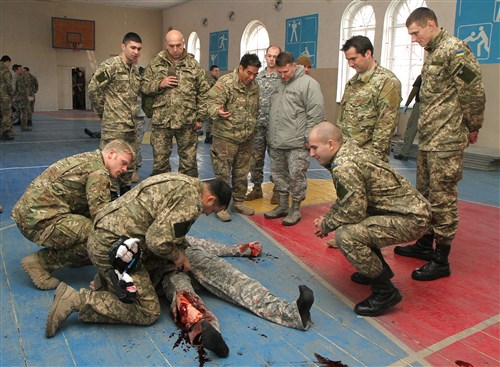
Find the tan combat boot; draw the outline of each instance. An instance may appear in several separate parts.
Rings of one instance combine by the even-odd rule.
[[[23,270],[29,275],[36,287],[42,290],[47,290],[54,289],[60,284],[60,280],[56,278],[51,275],[51,271],[56,269],[51,269],[48,265],[44,263],[40,256],[40,251],[46,251],[46,249],[43,249],[38,252],[24,257],[21,262]]]
[[[270,203],[274,205],[280,204],[279,203],[279,191],[275,190],[273,190],[273,194],[270,200]]]
[[[80,310],[82,302],[81,301],[79,292],[73,288],[62,282],[61,282],[57,288],[54,295],[54,299],[49,312],[46,324],[46,337],[49,338],[53,337],[61,324],[72,313]]]
[[[247,205],[242,202],[233,202],[232,210],[233,212],[242,214],[248,216],[254,215],[255,213],[254,209]]]
[[[300,202],[292,202],[292,205],[290,209],[288,214],[285,219],[282,223],[285,226],[292,226],[299,222],[301,220],[300,207]]]
[[[248,195],[247,193],[245,200],[250,201],[255,200],[261,198],[263,198],[263,192],[261,187],[260,185],[258,186],[254,186],[252,190]]]
[[[287,216],[289,211],[289,197],[288,193],[284,194],[280,194],[279,197],[279,205],[269,212],[265,213],[264,216],[267,219],[273,219]]]
[[[338,248],[338,247],[336,243],[336,239],[334,238],[331,239],[327,241],[327,246],[331,248]]]
[[[223,210],[216,213],[217,218],[221,221],[223,222],[227,222],[231,221],[231,217],[227,210]]]

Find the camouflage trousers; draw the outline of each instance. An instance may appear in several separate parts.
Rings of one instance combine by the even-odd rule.
[[[179,159],[179,165],[178,172],[194,177],[198,177],[197,156],[197,150],[198,136],[192,127],[177,129],[164,128],[153,125],[151,136],[151,143],[153,151],[153,170],[152,175],[169,172],[172,171],[170,162],[170,158],[173,148],[173,142],[174,136],[176,140]]]
[[[120,131],[114,130],[107,130],[104,128],[105,124],[102,124],[103,128],[101,130],[100,149],[102,150],[104,146],[113,140],[117,139],[121,139],[129,143],[133,148],[136,153],[137,149],[137,139],[135,131],[128,128],[124,128]],[[112,179],[111,187],[112,191],[118,191],[119,187],[127,186],[131,186],[132,182],[132,175],[135,170],[135,162],[132,162],[128,167],[127,172],[123,174],[116,179]]]
[[[136,167],[141,167],[142,165],[142,143],[144,138],[145,130],[145,118],[143,117],[138,117],[135,119],[136,133],[137,140],[136,145]]]
[[[307,186],[307,178],[306,174],[310,163],[310,156],[309,152],[306,148],[288,149],[279,149],[270,147],[269,151],[271,160],[271,172],[275,186],[279,192],[286,193],[290,193],[293,201],[296,202],[300,202],[304,200],[306,196]]]
[[[237,246],[228,246],[201,239],[189,238],[189,246],[186,250],[186,255],[190,261],[191,267],[189,274],[176,271],[169,273],[163,283],[167,298],[173,302],[171,308],[175,309],[175,294],[187,290],[194,293],[197,286],[201,286],[220,298],[226,301],[245,308],[265,319],[284,326],[304,330],[308,328],[303,326],[296,302],[289,302],[278,297],[273,294],[259,282],[242,273],[226,261],[218,257],[215,253],[223,252],[228,256],[232,256],[228,250],[232,250],[236,256],[241,256]],[[217,318],[212,313],[210,322],[219,330]],[[194,288],[191,282],[195,284]]]
[[[151,325],[157,320],[160,314],[160,304],[157,293],[150,277],[150,273],[146,269],[148,264],[144,263],[142,269],[130,274],[137,289],[137,298],[135,303],[125,303],[119,300],[116,294],[111,280],[109,276],[109,271],[113,271],[109,261],[108,249],[116,239],[115,235],[105,230],[98,228],[90,233],[87,246],[90,259],[99,272],[100,286],[94,291],[84,289],[80,290],[80,297],[82,302],[82,306],[79,312],[79,319],[84,322],[103,323],[114,323],[140,325]]]
[[[1,133],[7,133],[11,135],[13,133],[12,116],[12,99],[10,96],[2,94],[0,100],[0,107],[1,129]]]
[[[257,187],[262,185],[264,176],[263,171],[265,163],[265,155],[267,147],[267,127],[258,126],[255,130],[254,137],[254,149],[252,158],[251,173],[251,182]]]
[[[61,216],[58,220],[48,226],[42,231],[30,231],[29,229],[23,228],[22,224],[18,226],[24,236],[37,244],[46,248],[39,251],[39,257],[47,269],[55,270],[67,266],[81,266],[90,264],[86,246],[88,237],[92,226],[92,220],[84,216],[76,214],[67,214]]]
[[[424,151],[419,150],[417,158],[417,172],[416,189],[431,203],[432,218],[430,231],[434,233],[436,243],[451,245],[457,231],[459,221],[457,205],[458,197],[458,183],[462,179],[463,163],[463,151],[438,152]]]
[[[418,239],[427,232],[430,221],[430,217],[429,213],[421,213],[423,214],[410,216],[382,215],[372,216],[368,217],[359,223],[343,225],[336,230],[335,237],[337,246],[349,262],[361,273],[368,277],[373,279],[379,276],[383,269],[381,261],[371,250],[372,247],[378,248],[411,241]]]
[[[29,103],[28,99],[24,99],[22,100],[18,100],[13,104],[16,111],[13,113],[12,118],[13,122],[15,122],[19,121],[21,125],[21,128],[26,128],[27,126],[28,119]]]
[[[221,138],[214,136],[211,148],[211,160],[213,169],[216,177],[232,183],[232,193],[234,202],[243,202],[246,196],[248,181],[248,175],[250,168],[253,149],[253,135],[247,141],[237,144]]]

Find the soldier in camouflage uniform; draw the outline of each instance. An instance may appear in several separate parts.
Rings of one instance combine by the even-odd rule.
[[[184,47],[185,42],[182,34],[176,30],[170,30],[165,37],[165,49],[155,56],[145,70],[141,86],[142,93],[154,97],[153,107],[151,142],[153,150],[153,170],[152,175],[171,171],[170,158],[173,147],[174,136],[177,144],[179,159],[179,172],[194,177],[198,177],[197,157],[197,145],[198,139],[197,130],[201,129],[204,116],[200,115],[199,110],[202,100],[210,88],[203,69],[190,53],[189,55]]]
[[[213,124],[212,130],[213,142],[211,149],[211,159],[214,172],[217,178],[221,178],[228,182],[232,181],[233,195],[233,204],[232,211],[246,215],[253,215],[255,211],[244,203],[247,187],[247,179],[250,168],[253,149],[253,140],[258,110],[259,96],[259,88],[255,80],[261,64],[256,54],[246,54],[241,58],[240,63],[233,73],[222,76],[217,83],[209,92],[207,102],[205,106],[206,114],[212,118]],[[227,210],[218,213],[217,218],[224,222],[232,220]]]
[[[28,119],[28,126],[32,126],[32,116],[34,112],[35,99],[35,95],[38,91],[39,87],[38,81],[36,77],[30,73],[30,69],[27,66],[23,67],[24,71],[24,75],[27,77],[29,86],[29,94],[28,98],[29,102]]]
[[[248,309],[257,315],[265,319],[287,327],[296,328],[300,330],[307,330],[311,323],[309,311],[314,301],[313,291],[304,285],[299,286],[300,294],[299,299],[292,303],[279,298],[273,294],[259,282],[243,274],[218,256],[259,256],[262,246],[255,242],[239,245],[229,246],[207,240],[186,236],[189,245],[185,252],[190,262],[190,272],[186,273],[176,270],[166,271],[161,281],[160,292],[165,294],[167,298],[171,303],[171,312],[177,325],[187,332],[190,342],[195,345],[199,343],[198,339],[203,330],[204,323],[209,322],[216,330],[220,330],[217,318],[213,313],[207,310],[205,304],[196,293],[191,281],[193,279],[195,285],[199,284],[212,293],[227,301]],[[190,311],[187,318],[182,310],[187,304]]]
[[[127,142],[136,149],[136,130],[134,117],[136,111],[140,85],[140,76],[137,65],[142,50],[142,40],[136,33],[130,32],[123,37],[120,55],[113,57],[103,62],[98,68],[92,77],[88,88],[88,92],[93,108],[101,119],[101,135],[100,144],[101,150],[110,140],[121,139]],[[131,188],[131,180],[136,164],[131,164],[126,174],[122,175],[119,180],[112,185],[113,196],[122,195]]]
[[[117,323],[141,325],[151,325],[156,321],[160,313],[160,304],[152,279],[158,279],[157,272],[164,273],[164,268],[177,269],[187,272],[191,267],[185,252],[187,245],[185,237],[191,226],[202,213],[207,215],[225,209],[231,200],[231,190],[226,182],[216,179],[202,182],[197,179],[178,173],[166,173],[153,176],[143,181],[127,193],[100,210],[94,221],[87,245],[89,257],[98,270],[103,286],[94,291],[83,289],[77,291],[63,283],[58,286],[47,321],[46,336],[53,337],[61,323],[74,311],[79,311],[79,319],[85,322],[104,323]],[[142,266],[138,266],[134,269],[124,271],[118,267],[115,258],[125,259],[113,246],[121,238],[137,240],[142,254]],[[120,282],[128,272],[126,284]]]
[[[341,128],[344,137],[354,139],[361,148],[370,150],[374,154],[385,162],[389,162],[391,136],[398,123],[400,102],[402,101],[401,92],[401,84],[397,77],[390,71],[380,66],[373,58],[374,49],[370,40],[364,36],[354,36],[343,45],[342,49],[349,64],[357,73],[347,82],[341,102],[341,110],[337,125]]]
[[[29,240],[44,248],[22,259],[22,266],[39,289],[46,290],[56,288],[60,281],[51,275],[52,272],[67,265],[74,266],[89,264],[86,248],[86,244],[93,219],[102,207],[110,202],[110,177],[116,178],[127,170],[127,166],[133,161],[133,148],[127,143],[121,140],[115,140],[106,145],[102,151],[98,150],[79,154],[60,160],[49,167],[31,183],[14,207],[11,216],[24,236]]]
[[[271,95],[275,89],[280,80],[277,71],[276,62],[276,58],[281,51],[279,46],[272,45],[267,48],[265,56],[267,65],[265,69],[259,72],[256,81],[259,86],[259,111],[254,136],[254,149],[251,173],[251,180],[253,184],[253,190],[246,196],[246,200],[255,200],[263,197],[262,187],[263,179],[263,170],[265,162],[265,154],[268,147],[267,141],[267,137],[269,122],[269,116],[271,105]]]
[[[19,120],[21,127],[21,131],[28,132],[32,130],[28,125],[28,118],[29,102],[28,98],[29,94],[29,78],[26,77],[23,70],[22,65],[15,64],[12,68],[15,74],[14,83],[13,105],[16,111],[13,115],[13,120],[15,121]]]
[[[331,122],[324,121],[312,129],[309,136],[310,154],[317,159],[320,164],[331,171],[337,199],[330,209],[325,215],[314,220],[316,237],[324,238],[328,233],[336,230],[335,239],[338,247],[350,263],[362,274],[371,279],[372,294],[365,300],[357,304],[353,309],[357,314],[365,316],[377,316],[383,313],[390,307],[400,302],[403,297],[390,280],[390,273],[377,254],[372,250],[399,243],[410,241],[424,234],[428,229],[431,218],[430,204],[409,182],[386,163],[367,150],[361,148],[352,140],[343,141],[341,130]]]
[[[277,69],[281,80],[271,98],[271,104],[268,134],[268,143],[270,147],[271,171],[276,187],[279,192],[279,205],[271,211],[264,214],[265,218],[272,219],[286,217],[282,224],[286,226],[293,226],[301,220],[300,209],[301,202],[305,199],[307,187],[307,178],[306,173],[310,163],[310,157],[306,146],[309,132],[312,127],[324,119],[324,101],[319,83],[311,77],[305,74],[303,66],[297,65],[292,54],[288,52],[281,52],[276,59]],[[289,209],[289,198],[290,194],[292,198],[292,205]]]
[[[417,189],[431,202],[432,212],[431,230],[413,245],[395,248],[395,252],[400,255],[420,258],[430,262],[412,272],[412,278],[418,280],[432,280],[451,275],[448,258],[459,221],[457,212],[458,184],[462,177],[464,148],[477,142],[478,132],[483,123],[486,98],[479,65],[474,55],[466,43],[450,35],[443,29],[439,27],[435,13],[427,8],[418,8],[410,14],[406,22],[407,28],[413,42],[418,42],[428,53],[422,69],[422,83],[420,91],[419,150],[417,161]],[[432,245],[436,242],[435,251]]]
[[[13,92],[12,75],[9,68],[12,59],[7,55],[1,57],[0,70],[0,108],[1,130],[1,140],[13,140],[14,138],[12,122],[12,104]]]

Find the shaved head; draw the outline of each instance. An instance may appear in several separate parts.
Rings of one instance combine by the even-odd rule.
[[[343,141],[341,130],[333,123],[329,121],[323,121],[313,127],[309,134],[309,150],[312,157],[316,158],[319,164],[326,167],[330,165],[335,155],[342,145]]]
[[[326,144],[330,140],[341,143],[343,142],[343,139],[341,131],[333,122],[327,121],[323,121],[318,124],[314,126],[309,135],[314,135],[319,141]]]
[[[185,40],[181,32],[177,30],[172,30],[167,32],[165,36],[165,48],[174,61],[179,61],[183,57],[184,53]]]

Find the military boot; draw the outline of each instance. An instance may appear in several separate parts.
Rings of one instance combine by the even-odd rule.
[[[252,190],[248,195],[247,193],[245,200],[248,201],[257,200],[255,199],[263,198],[263,193],[262,189],[260,185],[254,185],[253,189]]]
[[[227,222],[231,221],[231,217],[228,211],[226,210],[222,210],[216,213],[216,217],[221,221],[223,222]]]
[[[448,261],[448,257],[451,250],[451,245],[436,244],[436,249],[434,253],[430,262],[426,264],[419,268],[415,269],[412,273],[412,278],[415,280],[427,281],[449,276],[451,275],[450,266]]]
[[[279,205],[269,212],[265,213],[264,216],[267,219],[273,219],[287,216],[289,211],[289,197],[288,193],[284,194],[280,193],[279,196]]]
[[[279,190],[278,192],[275,188],[273,191],[273,194],[270,200],[270,202],[271,204],[275,205],[279,204]]]
[[[383,268],[387,270],[388,273],[390,278],[394,278],[394,274],[392,270],[385,260],[380,249],[378,248],[372,248],[372,250],[382,263]],[[356,283],[364,285],[368,285],[371,283],[371,279],[359,272],[356,272],[351,275],[351,280]]]
[[[397,304],[402,300],[402,296],[399,291],[390,280],[389,274],[386,269],[383,269],[382,273],[376,278],[371,281],[372,294],[365,300],[355,305],[354,312],[359,315],[366,316],[378,316],[384,313],[388,308]]]
[[[296,202],[294,200],[288,214],[285,219],[282,223],[285,226],[292,226],[296,224],[301,220],[300,207],[300,202]]]
[[[313,292],[310,288],[304,285],[300,285],[299,288],[300,295],[296,302],[303,326],[305,329],[311,324],[310,310],[314,301],[314,297]]]
[[[433,248],[434,234],[426,234],[418,240],[413,245],[401,246],[397,246],[393,249],[395,253],[402,256],[418,258],[423,260],[430,261],[434,252]]]
[[[218,356],[223,358],[227,357],[229,353],[229,349],[222,336],[219,331],[216,330],[214,326],[205,320],[201,320],[202,331],[201,333],[199,342],[201,346],[213,352]]]
[[[232,210],[233,212],[242,214],[248,216],[254,215],[255,213],[254,209],[247,205],[243,202],[233,202]]]
[[[61,324],[72,313],[80,310],[82,303],[79,292],[61,281],[54,294],[54,299],[49,312],[46,324],[46,337],[49,338],[53,337]]]
[[[60,280],[52,276],[51,273],[61,267],[59,266],[52,266],[47,263],[44,259],[44,254],[48,253],[49,249],[43,249],[35,253],[34,253],[24,257],[21,262],[23,270],[29,275],[36,287],[42,290],[47,290],[54,289],[60,284]]]

